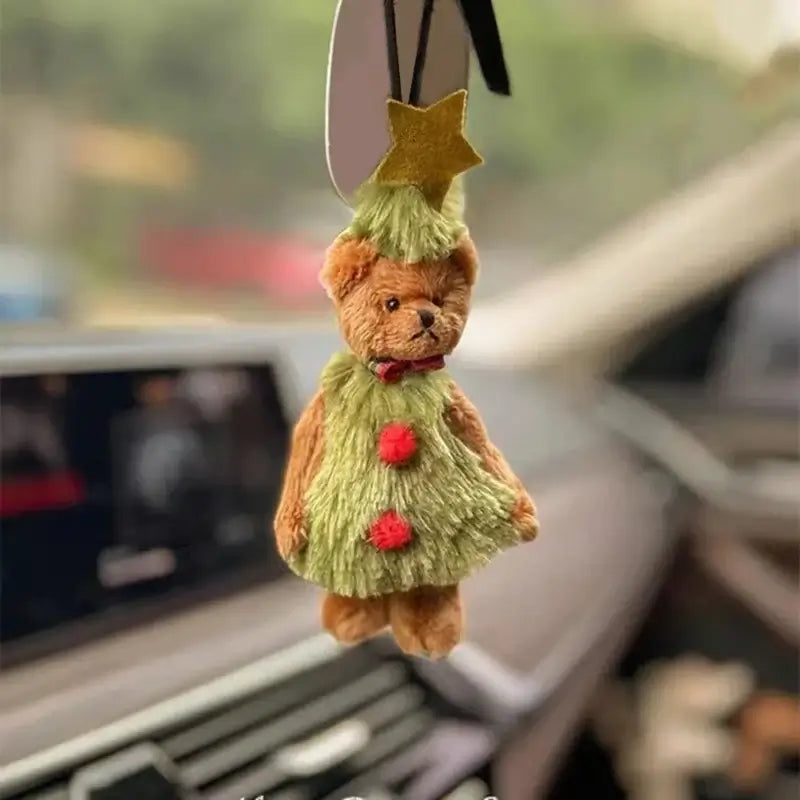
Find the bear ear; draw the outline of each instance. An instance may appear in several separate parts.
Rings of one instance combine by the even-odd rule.
[[[320,281],[331,299],[341,301],[363,280],[367,277],[373,265],[378,260],[379,254],[374,245],[362,238],[342,238],[334,242],[327,251],[324,264],[320,274]]]
[[[456,247],[449,256],[449,260],[452,265],[461,271],[470,287],[474,285],[477,279],[479,268],[479,263],[477,251],[472,240],[469,235],[463,235],[459,241]]]

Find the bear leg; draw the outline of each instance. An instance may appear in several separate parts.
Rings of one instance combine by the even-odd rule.
[[[441,658],[447,655],[461,640],[463,625],[463,616],[458,585],[443,587],[422,587],[406,592],[393,594],[389,599],[389,618],[393,634],[400,648],[407,654]]]
[[[389,623],[386,597],[363,598],[348,597],[330,593],[325,596],[322,606],[322,623],[324,628],[339,641],[345,644],[355,644],[380,632]]]

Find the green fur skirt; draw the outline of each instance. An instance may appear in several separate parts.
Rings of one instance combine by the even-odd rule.
[[[322,375],[325,409],[325,442],[322,463],[304,499],[308,540],[303,549],[289,560],[289,567],[297,574],[333,593],[364,598],[425,586],[453,585],[488,563],[496,554],[520,541],[510,518],[515,498],[514,490],[484,471],[479,458],[454,435],[444,419],[452,382],[445,371],[408,374],[396,383],[381,383],[370,368],[349,353],[340,353],[329,362]]]

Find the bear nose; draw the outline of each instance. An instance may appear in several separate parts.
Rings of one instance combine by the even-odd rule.
[[[435,319],[434,315],[431,311],[427,310],[419,310],[418,313],[423,328],[430,328],[434,323]]]

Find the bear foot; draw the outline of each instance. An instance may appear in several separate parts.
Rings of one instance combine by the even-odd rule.
[[[322,607],[322,623],[324,628],[341,643],[354,644],[376,635],[388,624],[388,616],[386,599],[382,597],[364,599],[331,594],[327,594],[324,599]]]
[[[407,592],[393,595],[389,600],[389,616],[393,634],[398,645],[406,654],[440,658],[446,656],[462,640],[463,618],[458,586],[444,587],[424,587]]]

